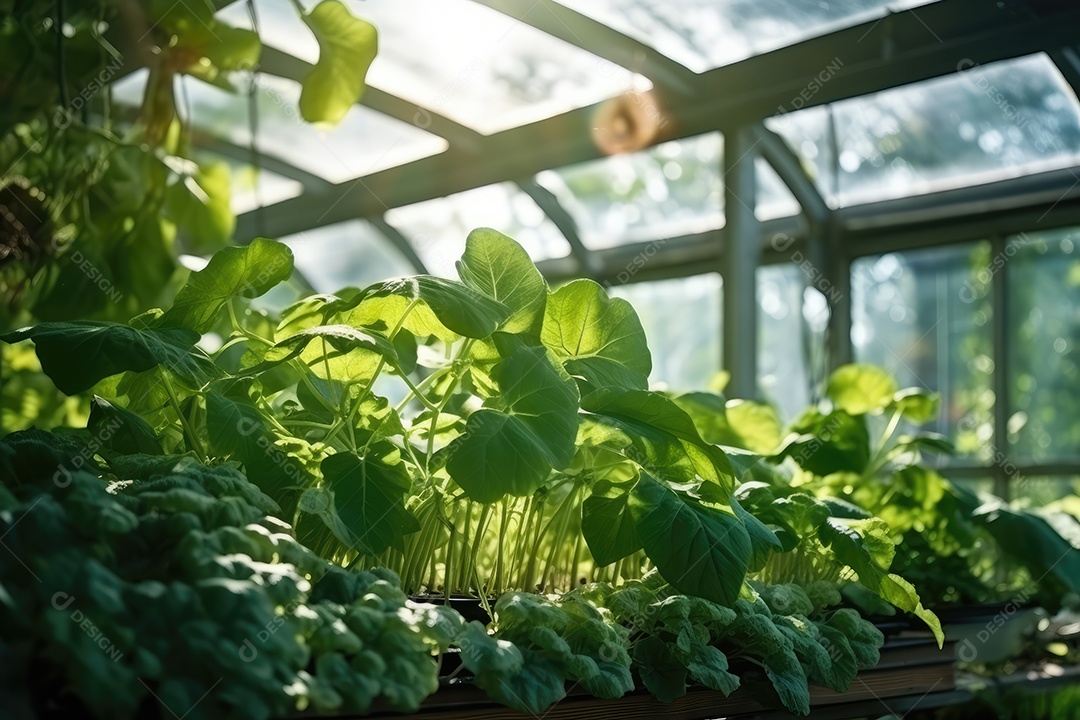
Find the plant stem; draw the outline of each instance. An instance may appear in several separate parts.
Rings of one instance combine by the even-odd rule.
[[[170,381],[165,371],[159,367],[159,375],[163,383],[171,405],[178,416],[184,434],[191,450],[203,461],[207,460],[207,454],[201,442],[182,411],[181,406]]]

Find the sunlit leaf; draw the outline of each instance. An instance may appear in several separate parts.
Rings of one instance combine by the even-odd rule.
[[[364,92],[366,74],[377,53],[378,37],[376,28],[369,23],[353,16],[346,5],[338,0],[324,0],[302,18],[318,40],[320,51],[319,60],[304,80],[300,100],[301,115],[309,122],[338,123],[359,100]]]

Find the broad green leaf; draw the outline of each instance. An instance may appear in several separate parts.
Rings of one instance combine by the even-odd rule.
[[[276,285],[288,279],[293,269],[292,253],[284,244],[258,237],[247,247],[228,247],[216,252],[203,270],[193,273],[177,295],[173,305],[159,320],[159,326],[185,328],[203,334],[212,329],[219,313],[234,296],[249,299],[260,296]]]
[[[727,418],[726,398],[721,394],[705,392],[693,392],[677,396],[672,399],[691,419],[702,438],[712,444],[743,448],[743,439],[731,426]]]
[[[1051,512],[1043,513],[1010,507],[1002,501],[983,503],[972,515],[974,521],[986,529],[994,536],[1005,555],[1029,568],[1030,572],[1042,582],[1051,582],[1059,587],[1061,592],[1080,593],[1080,549],[1067,539],[1076,533],[1069,533],[1069,526],[1053,518]],[[1061,526],[1064,534],[1055,529],[1055,525]]]
[[[247,461],[262,452],[258,443],[268,435],[267,425],[262,415],[253,405],[226,396],[218,392],[212,391],[206,394],[207,428],[211,448],[221,456],[234,455],[239,461]]]
[[[709,507],[670,489],[643,472],[632,493],[630,508],[638,535],[648,556],[668,583],[680,591],[728,606],[737,599],[745,578],[751,554],[751,542],[745,526],[735,515]]]
[[[581,374],[590,385],[602,387],[621,375],[633,374],[637,381],[630,387],[641,387],[641,380],[647,378],[652,368],[651,356],[640,321],[629,303],[619,298],[610,298],[602,287],[591,280],[581,279],[568,284],[548,296],[543,322],[542,341],[561,361],[588,359],[597,359],[590,363],[576,365],[574,372]],[[608,363],[620,366],[621,374],[604,367]]]
[[[577,413],[578,397],[572,380],[560,374],[543,348],[521,346],[493,369],[492,376],[501,393],[490,399],[486,407],[469,416],[464,434],[450,445],[447,469],[451,476],[472,500],[483,503],[493,502],[508,494],[525,496],[536,490],[553,468],[562,469],[573,460],[578,421]]]
[[[805,672],[797,657],[790,651],[780,651],[766,656],[763,663],[768,677],[785,708],[798,715],[810,715],[810,700],[809,689]]]
[[[284,509],[290,512],[296,500],[297,488],[306,481],[303,463],[294,455],[279,447],[262,414],[250,403],[212,391],[206,394],[207,432],[211,449],[220,456],[228,456],[242,463],[249,479]]]
[[[940,623],[935,614],[923,607],[918,594],[913,586],[899,575],[888,573],[895,551],[894,542],[889,536],[889,527],[880,519],[862,520],[851,520],[831,518],[819,527],[819,537],[821,542],[832,550],[839,561],[852,568],[858,575],[859,582],[883,599],[901,609],[914,614],[926,623],[941,646],[944,638]]]
[[[538,336],[543,324],[547,295],[547,284],[523,248],[509,237],[489,228],[478,228],[470,232],[466,240],[466,250],[457,265],[458,274],[465,285],[505,305],[512,313],[499,325],[499,330],[508,333],[524,333]]]
[[[365,89],[366,74],[377,53],[378,39],[376,28],[369,23],[353,16],[345,4],[337,0],[325,0],[302,17],[315,36],[320,48],[319,60],[304,80],[300,100],[301,115],[308,122],[338,123],[360,99]]]
[[[91,401],[91,407],[87,428],[95,440],[111,450],[123,454],[138,454],[161,455],[163,451],[154,431],[146,421],[138,415],[95,395]]]
[[[648,380],[644,375],[628,368],[619,362],[600,357],[588,357],[564,361],[564,366],[568,373],[577,381],[583,395],[602,389],[632,389],[644,391],[648,389]]]
[[[826,390],[827,397],[839,408],[852,415],[860,415],[881,410],[891,402],[898,389],[895,379],[881,368],[868,364],[849,364],[836,369],[829,378]]]
[[[634,663],[644,685],[658,701],[668,703],[686,694],[687,669],[675,656],[670,646],[662,640],[654,636],[646,636],[634,643],[633,652]]]
[[[780,443],[781,435],[781,425],[775,410],[767,404],[744,400],[726,400],[722,395],[702,392],[683,394],[673,401],[689,415],[703,438],[710,443],[740,448],[767,455],[772,454]]]
[[[209,82],[219,83],[223,81],[217,76],[223,73],[254,69],[258,63],[261,55],[262,46],[257,33],[246,29],[233,27],[211,18],[206,21],[200,20],[185,23],[179,36],[178,46],[184,53],[204,58],[209,62],[209,67],[199,63],[194,64],[185,71]]]
[[[488,337],[510,316],[510,310],[500,302],[478,292],[459,282],[431,276],[416,276],[377,283],[349,298],[330,303],[326,309],[328,321],[372,327],[377,323],[385,324],[388,331],[398,324],[419,337],[434,336],[446,342],[452,342],[459,336],[478,338]]]
[[[936,394],[920,388],[907,388],[896,392],[891,400],[893,405],[910,422],[920,425],[931,421],[938,416],[940,397]]]
[[[781,437],[781,424],[775,409],[766,404],[743,400],[732,400],[727,402],[726,417],[732,428],[743,440],[742,446],[751,451],[765,455],[771,455],[780,443]]]
[[[852,415],[842,410],[837,410],[825,415],[815,408],[810,408],[793,423],[778,453],[782,456],[790,457],[802,468],[820,476],[824,476],[839,472],[863,473],[870,459],[869,437],[865,417]]]
[[[363,456],[349,452],[337,453],[326,458],[321,465],[325,483],[332,492],[337,513],[350,534],[351,545],[356,549],[375,556],[391,547],[404,551],[404,536],[420,530],[419,521],[405,508],[405,498],[410,488],[410,478],[399,456],[399,451],[388,442],[374,442]]]
[[[606,483],[597,483],[592,490],[592,494],[583,501],[582,506],[581,531],[598,566],[605,566],[615,562],[641,549],[643,544],[638,536],[629,507],[630,497],[630,488]]]
[[[178,376],[199,385],[216,371],[211,362],[194,347],[199,338],[199,334],[183,328],[164,328],[140,330],[119,323],[88,321],[43,323],[0,335],[0,340],[11,344],[28,338],[33,341],[43,370],[63,393],[71,395],[88,390],[101,379],[126,371],[142,372],[160,365],[167,368]]]
[[[516,673],[522,668],[523,660],[520,649],[511,642],[493,637],[479,621],[472,621],[465,628],[458,640],[461,651],[461,660],[466,669],[478,676]]]
[[[479,674],[475,677],[476,684],[487,693],[489,697],[513,709],[539,717],[551,706],[564,698],[566,677],[555,667],[554,663],[541,655],[527,648],[520,648],[524,663],[518,671],[511,673]]]
[[[397,354],[393,344],[385,337],[372,331],[366,332],[347,325],[326,325],[306,329],[282,340],[266,352],[264,361],[247,372],[259,372],[298,356],[321,380],[365,381],[374,373],[381,360],[386,360],[395,368],[398,362]]]
[[[715,488],[703,487],[702,492],[714,492],[716,501],[726,502],[734,486],[734,470],[723,451],[702,439],[689,416],[670,399],[659,393],[645,391],[609,388],[595,391],[584,396],[581,402],[582,408],[603,421],[616,426],[633,441],[635,452],[626,453],[628,457],[663,479],[690,483],[704,479],[714,484]]]
[[[740,687],[739,677],[729,672],[728,660],[726,655],[715,647],[701,643],[693,643],[687,658],[686,667],[693,679],[709,688],[729,695]]]
[[[762,568],[774,552],[783,552],[783,546],[774,531],[755,516],[743,509],[736,499],[732,496],[730,503],[736,515],[742,522],[746,528],[752,549],[748,567],[751,572],[756,572]]]

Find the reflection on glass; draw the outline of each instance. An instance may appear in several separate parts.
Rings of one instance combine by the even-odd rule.
[[[957,74],[831,104],[839,156],[832,157],[828,114],[822,107],[781,115],[767,120],[767,126],[784,136],[793,149],[813,167],[821,190],[844,206],[993,181],[1080,163],[1080,107],[1071,89],[1048,57],[1040,54],[984,66],[961,65]]]
[[[1008,347],[1010,354],[1010,414],[1007,428],[1011,454],[1019,460],[1045,461],[1055,459],[1075,459],[1080,457],[1080,301],[1080,227],[1061,230],[1026,233],[1010,239],[1001,257],[1008,283]]]
[[[653,360],[651,381],[679,391],[704,390],[715,373],[721,369],[722,288],[720,275],[710,273],[686,278],[636,283],[609,288],[610,295],[628,300],[637,312],[647,337]]]
[[[501,183],[389,210],[385,216],[386,220],[405,235],[430,273],[457,278],[455,263],[464,251],[466,238],[471,230],[478,227],[491,227],[513,238],[524,247],[534,261],[568,256],[571,248],[560,232],[531,198],[512,183]]]
[[[824,343],[823,326],[829,313],[823,296],[806,287],[806,278],[797,266],[786,264],[759,267],[757,271],[758,299],[758,386],[764,398],[778,409],[782,420],[790,421],[812,402],[812,391],[815,381],[811,368],[818,367],[822,359],[812,354],[819,353]]]
[[[957,446],[959,456],[985,460],[994,456],[993,436],[992,345],[990,278],[985,269],[990,259],[989,242],[969,244],[858,259],[852,266],[852,341],[855,360],[880,365],[896,376],[901,386],[920,386],[940,393],[942,407],[937,419],[923,428],[947,435]]]
[[[650,89],[650,81],[541,31],[519,19],[467,0],[350,0],[346,3],[353,14],[374,24],[379,32],[379,52],[366,78],[370,84],[418,105],[418,122],[423,122],[422,108],[443,114],[486,134],[540,120],[573,109],[587,106],[626,91]],[[266,43],[311,63],[318,59],[318,45],[289,0],[257,0],[261,32]],[[245,4],[235,3],[218,15],[233,24],[248,27]],[[528,12],[546,12],[540,5]]]
[[[292,249],[296,267],[319,293],[334,293],[345,287],[364,287],[384,279],[415,274],[415,269],[379,231],[363,220],[353,220],[310,230],[280,239]]]
[[[618,155],[543,172],[536,176],[537,182],[551,191],[574,219],[583,242],[588,248],[602,248],[711,230],[723,226],[723,186],[721,178],[722,138],[717,132],[681,140],[667,142],[637,153]]]
[[[696,72],[701,72],[836,30],[880,17],[888,12],[920,4],[926,1],[864,0],[823,0],[812,2],[801,0],[681,0],[677,3],[658,0],[557,0],[562,4],[608,25],[644,43]]]

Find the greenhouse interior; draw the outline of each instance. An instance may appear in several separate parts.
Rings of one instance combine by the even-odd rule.
[[[1080,718],[1080,4],[1055,0],[9,0],[0,23],[0,716],[6,719],[197,720],[336,718],[882,718],[928,720]]]

